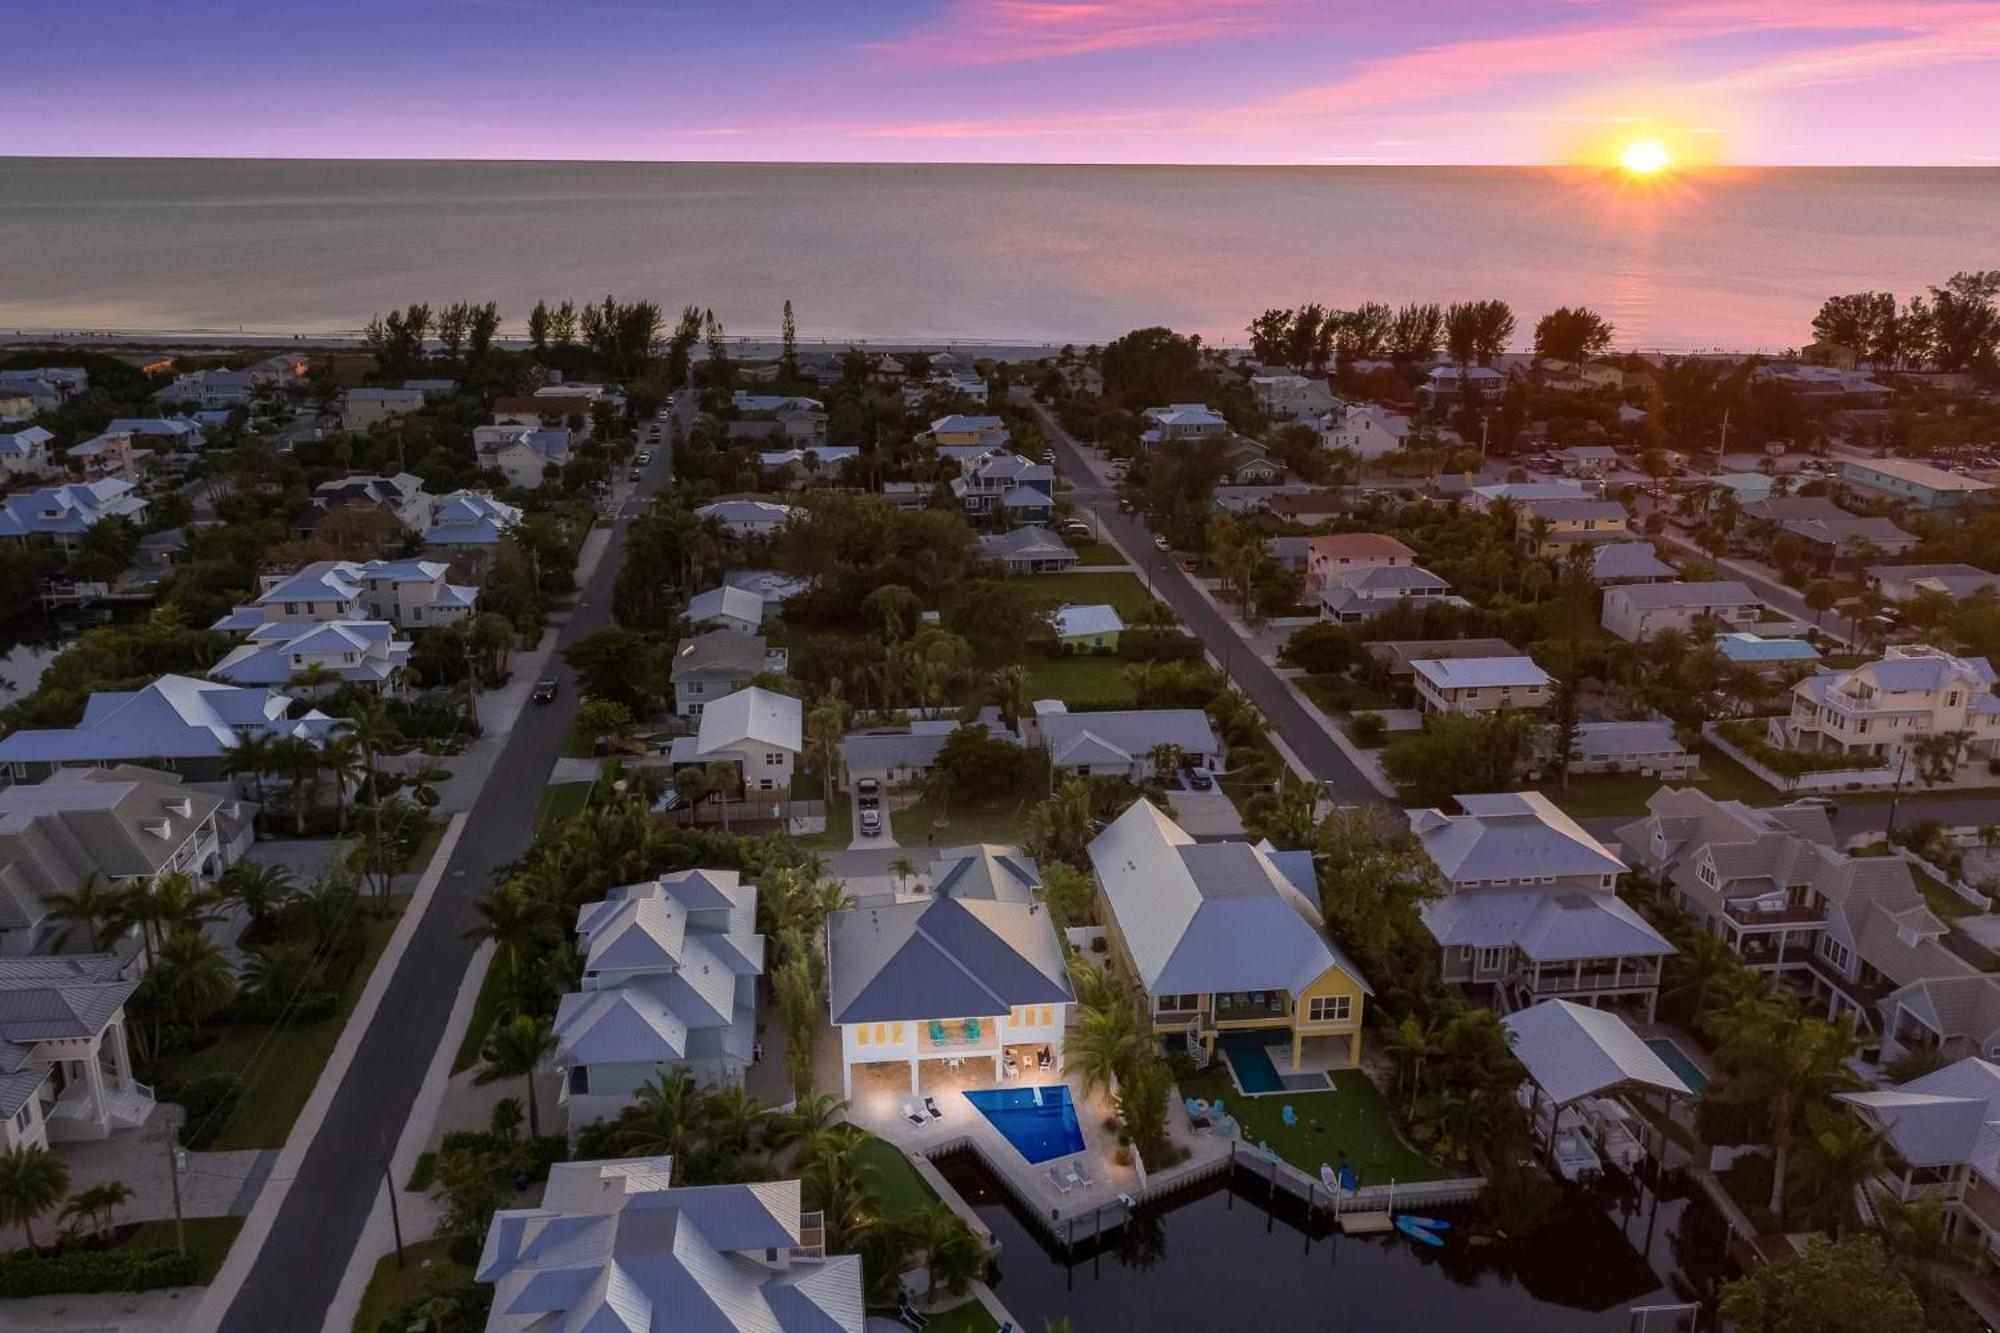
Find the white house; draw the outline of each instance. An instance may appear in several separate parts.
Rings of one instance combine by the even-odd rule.
[[[1324,377],[1310,377],[1294,374],[1253,375],[1249,380],[1253,396],[1261,409],[1274,420],[1283,421],[1309,420],[1320,416],[1336,406],[1338,401],[1331,392]]]
[[[756,634],[761,626],[765,609],[763,599],[753,592],[726,584],[696,595],[689,600],[686,617],[694,627],[718,627],[746,635]]]
[[[315,697],[315,692],[296,680],[316,667],[326,672],[336,684],[328,686],[325,693],[341,684],[358,685],[382,694],[399,683],[413,645],[395,637],[395,628],[384,620],[265,622],[254,627],[244,641],[207,672],[214,679],[245,686],[293,687],[299,697]]]
[[[1440,576],[1419,566],[1367,566],[1328,574],[1316,590],[1322,620],[1344,623],[1364,622],[1403,604],[1419,608],[1435,604],[1462,606],[1469,605],[1452,591],[1451,585]]]
[[[784,648],[770,649],[762,636],[735,632],[724,628],[679,641],[671,669],[671,679],[675,692],[675,712],[682,717],[699,717],[708,701],[737,692],[761,674],[782,675],[788,668],[788,653]]]
[[[1329,449],[1347,449],[1364,461],[1377,459],[1401,451],[1407,443],[1412,427],[1408,417],[1373,404],[1337,402],[1317,423],[1323,445]]]
[[[1141,443],[1147,445],[1225,439],[1231,434],[1228,422],[1220,413],[1202,404],[1174,404],[1169,406],[1147,408],[1142,414],[1148,425],[1141,435]]]
[[[382,388],[356,387],[345,391],[342,402],[342,427],[350,431],[360,431],[421,408],[427,397],[421,388]]]
[[[674,737],[669,756],[676,768],[721,762],[737,765],[747,792],[788,794],[797,758],[802,750],[802,706],[797,698],[752,686],[706,704],[702,710],[697,735]]]
[[[560,1162],[551,1167],[540,1205],[495,1212],[474,1275],[495,1288],[486,1333],[664,1333],[668,1329],[753,1333],[859,1333],[880,1323],[865,1313],[861,1259],[854,1255],[827,1256],[822,1214],[803,1210],[798,1180],[672,1187],[669,1157]]]
[[[851,1097],[856,1066],[891,1063],[906,1070],[910,1092],[921,1091],[924,1062],[990,1060],[996,1084],[1014,1070],[1039,1068],[1040,1051],[1048,1050],[1053,1068],[1060,1068],[1068,1006],[1075,1000],[1055,924],[1032,891],[1040,876],[1027,861],[1028,876],[947,875],[935,895],[833,913],[826,928],[830,1019],[841,1033],[843,1095]]]
[[[146,522],[147,504],[131,482],[117,477],[10,494],[0,500],[0,539],[24,540],[37,536],[47,537],[59,550],[72,551],[84,533],[101,520],[118,517],[140,526]]]
[[[115,954],[88,953],[59,956],[0,958],[0,1114],[5,1148],[107,1138],[115,1131],[142,1127],[155,1107],[152,1090],[134,1079],[124,1006],[139,985]]]
[[[1877,1196],[1886,1194],[1904,1202],[1939,1201],[1949,1234],[1972,1239],[1988,1265],[2000,1256],[2000,1136],[1992,1128],[2000,1119],[2000,1066],[1985,1058],[1969,1056],[1900,1084],[1835,1095],[1881,1137],[1884,1162],[1880,1174],[1865,1187]]]
[[[1156,774],[1155,754],[1165,746],[1177,751],[1184,765],[1220,770],[1225,752],[1204,711],[1197,709],[1148,709],[1069,713],[1061,700],[1036,700],[1033,717],[1023,719],[1029,743],[1048,749],[1052,768],[1059,775],[1122,777],[1138,783]]]
[[[572,1129],[616,1116],[664,1067],[685,1066],[705,1085],[737,1085],[756,1054],[756,982],[764,970],[765,939],[756,931],[757,889],[733,870],[696,869],[610,890],[605,899],[579,908],[576,927],[583,968],[580,989],[560,998],[554,1026],[556,1068],[563,1073],[562,1099]]]
[[[259,624],[273,622],[385,620],[399,628],[412,629],[459,622],[472,615],[478,590],[448,582],[449,567],[439,561],[409,560],[315,561],[292,573],[260,576],[261,591],[253,603],[240,606],[210,627],[217,630],[247,631]]]
[[[566,428],[505,424],[477,426],[474,430],[474,447],[480,468],[500,470],[509,486],[521,489],[536,489],[545,484],[551,468],[559,470],[569,460],[573,435]]]
[[[1921,738],[1949,735],[1962,737],[1957,766],[1980,764],[2000,755],[2000,697],[1995,694],[1995,671],[1984,657],[1957,657],[1927,644],[1891,645],[1881,659],[1844,670],[1823,672],[1801,679],[1793,688],[1792,713],[1773,723],[1775,741],[1797,750],[1871,757],[1894,766]]]
[[[1687,633],[1706,620],[1725,630],[1760,623],[1765,611],[1759,596],[1739,580],[1695,582],[1668,582],[1615,586],[1605,591],[1601,616],[1602,627],[1626,642],[1639,642],[1672,628]]]
[[[1510,709],[1539,709],[1551,702],[1553,678],[1528,656],[1505,656],[1417,660],[1412,663],[1417,698],[1422,711],[1474,715]]]
[[[9,433],[0,433],[0,471],[9,477],[32,476],[48,472],[52,466],[48,446],[54,437],[47,429],[39,427],[30,427],[23,430]]]
[[[794,511],[791,507],[758,499],[728,499],[715,501],[694,509],[696,518],[715,520],[729,533],[739,538],[769,538],[793,518]]]
[[[522,511],[483,492],[461,490],[440,497],[431,503],[424,530],[425,545],[438,548],[489,551],[522,520]]]

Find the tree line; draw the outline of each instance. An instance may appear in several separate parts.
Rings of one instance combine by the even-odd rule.
[[[1962,272],[1899,303],[1894,293],[1869,291],[1829,296],[1811,322],[1816,341],[1846,348],[1860,360],[1885,370],[1932,368],[1946,373],[1993,368],[2000,343],[2000,270]]]
[[[1426,363],[1442,353],[1460,365],[1489,365],[1506,350],[1517,329],[1517,318],[1508,303],[1495,298],[1450,303],[1406,303],[1396,307],[1374,301],[1343,311],[1312,302],[1293,308],[1269,308],[1247,325],[1252,356],[1260,362],[1319,374],[1335,364],[1345,367],[1355,361],[1385,359],[1405,364]],[[1579,363],[1609,348],[1614,327],[1589,308],[1563,306],[1540,318],[1533,331],[1536,356]]]

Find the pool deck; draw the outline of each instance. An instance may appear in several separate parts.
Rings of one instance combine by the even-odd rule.
[[[1227,1065],[1238,1094],[1247,1097],[1288,1096],[1328,1090],[1332,1085],[1329,1074],[1353,1067],[1347,1057],[1348,1041],[1343,1037],[1307,1037],[1302,1049],[1299,1069],[1295,1071],[1290,1066],[1290,1039],[1273,1040],[1264,1046],[1264,1052],[1283,1086],[1261,1092],[1248,1092],[1243,1089],[1240,1073],[1219,1045],[1216,1057]]]

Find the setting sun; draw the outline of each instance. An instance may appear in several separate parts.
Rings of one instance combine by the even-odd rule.
[[[1655,139],[1641,139],[1630,142],[1622,149],[1619,156],[1619,164],[1626,172],[1640,176],[1654,175],[1672,164],[1672,154],[1663,143]]]

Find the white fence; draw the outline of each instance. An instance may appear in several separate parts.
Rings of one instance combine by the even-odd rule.
[[[1895,772],[1885,766],[1808,772],[1792,776],[1780,775],[1719,734],[1716,722],[1703,724],[1703,735],[1716,749],[1742,765],[1761,780],[1782,792],[1795,794],[1805,792],[1830,792],[1857,789],[1887,789],[1895,784]]]

